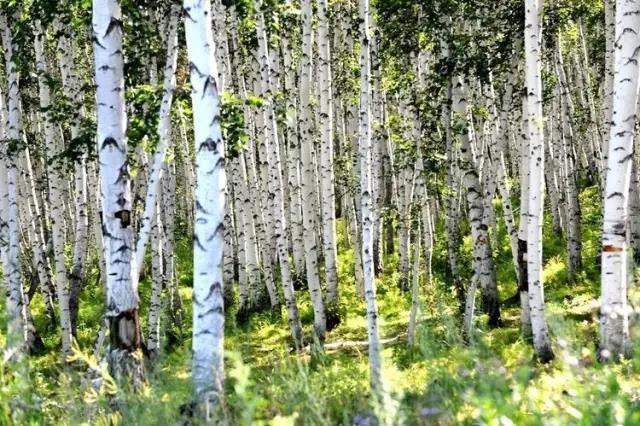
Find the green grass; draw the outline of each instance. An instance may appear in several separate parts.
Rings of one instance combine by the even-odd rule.
[[[635,357],[617,365],[600,365],[595,358],[597,336],[596,307],[599,278],[595,263],[599,234],[598,192],[592,187],[582,193],[584,268],[573,285],[567,282],[565,240],[552,232],[549,217],[545,222],[544,242],[545,278],[548,320],[557,359],[547,365],[537,364],[531,346],[519,337],[518,308],[503,309],[505,327],[488,331],[483,314],[477,320],[473,346],[464,346],[451,281],[447,274],[446,243],[443,225],[439,224],[433,264],[435,275],[431,283],[423,285],[417,344],[410,350],[403,340],[383,350],[385,384],[390,396],[386,411],[392,423],[414,425],[431,424],[544,425],[640,424],[640,344]],[[226,329],[227,412],[231,424],[321,425],[358,423],[369,416],[367,350],[341,350],[313,356],[293,354],[285,314],[258,313],[242,326],[234,321],[235,306],[228,310]],[[148,385],[137,394],[117,389],[100,393],[92,390],[86,371],[87,358],[64,368],[55,350],[60,335],[48,331],[44,338],[52,353],[28,359],[28,375],[3,368],[0,380],[0,423],[41,424],[112,424],[133,425],[180,424],[180,408],[190,397],[190,330],[185,330],[185,342],[175,352],[164,354],[149,376]],[[365,306],[355,287],[352,252],[346,245],[344,223],[339,223],[339,260],[342,324],[327,335],[327,341],[366,340]],[[390,337],[406,332],[411,295],[398,290],[397,255],[385,257],[385,274],[378,281],[381,336]],[[88,350],[99,325],[103,298],[92,267],[88,285],[82,295],[80,346]],[[501,224],[493,238],[500,295],[504,299],[516,293],[515,277],[505,228]],[[185,320],[190,318],[191,253],[189,241],[183,240],[177,246],[179,280],[185,304]],[[305,332],[309,337],[313,318],[308,294],[297,293]],[[464,276],[469,276],[470,241],[465,237],[460,258]],[[32,301],[37,327],[44,328],[42,299]],[[148,281],[140,284],[143,307],[149,295]]]

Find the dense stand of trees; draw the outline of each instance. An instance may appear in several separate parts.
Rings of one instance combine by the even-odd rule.
[[[104,313],[109,335],[106,357],[115,380],[142,386],[146,369],[163,351],[182,342],[186,326],[176,269],[176,239],[193,234],[192,338],[194,407],[205,416],[218,416],[224,401],[224,307],[236,302],[239,322],[264,309],[288,317],[293,349],[319,351],[343,316],[339,288],[337,227],[342,223],[354,260],[355,285],[366,306],[372,405],[383,418],[384,395],[375,280],[386,272],[384,257],[398,252],[399,287],[412,295],[408,340],[413,345],[422,288],[430,288],[434,240],[441,225],[447,248],[446,288],[435,289],[453,297],[467,344],[473,343],[475,316],[484,312],[489,327],[502,327],[501,303],[513,295],[500,293],[495,263],[508,256],[521,307],[521,331],[543,363],[555,358],[545,312],[543,227],[548,214],[554,231],[565,237],[569,286],[576,282],[586,263],[599,262],[602,276],[600,359],[613,361],[630,354],[629,270],[640,251],[640,177],[635,142],[639,79],[640,4],[632,0],[478,2],[473,0],[284,1],[213,0],[157,1],[108,0],[52,2],[33,0],[24,2],[0,1],[0,25],[4,63],[0,70],[0,240],[7,323],[5,360],[17,362],[26,354],[44,350],[29,304],[41,296],[49,325],[60,328],[61,356],[70,357],[80,324],[80,294],[87,285],[89,265],[96,265],[104,295]],[[601,257],[583,258],[580,192],[595,184],[603,197]],[[307,291],[313,308],[313,334],[304,334],[298,298]],[[140,316],[139,281],[148,277],[152,287],[147,319]],[[471,260],[462,257],[462,237],[470,235]],[[500,251],[498,233],[505,226],[509,248]]]

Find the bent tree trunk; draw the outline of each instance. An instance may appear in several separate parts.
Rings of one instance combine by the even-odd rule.
[[[491,252],[488,229],[482,195],[483,191],[479,176],[475,166],[471,144],[471,130],[469,115],[469,109],[466,97],[465,85],[461,78],[455,78],[453,84],[453,110],[455,114],[455,128],[459,130],[460,143],[460,168],[467,193],[466,197],[469,211],[469,220],[473,242],[473,265],[474,273],[480,285],[482,292],[483,307],[489,317],[489,326],[494,327],[500,326],[501,322],[498,293],[493,260]]]

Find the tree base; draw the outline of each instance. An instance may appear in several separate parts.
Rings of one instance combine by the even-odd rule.
[[[144,383],[143,355],[141,351],[131,352],[127,350],[119,349],[110,349],[107,356],[109,367],[109,372],[116,382],[120,385],[130,384],[135,389],[140,389]]]

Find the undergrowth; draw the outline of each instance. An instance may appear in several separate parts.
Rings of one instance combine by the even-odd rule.
[[[411,295],[398,289],[397,254],[384,258],[385,273],[378,279],[381,337],[402,337],[383,349],[385,387],[389,394],[386,411],[390,423],[413,425],[431,424],[546,425],[640,424],[640,344],[634,357],[614,365],[601,365],[596,359],[599,278],[596,262],[599,235],[598,190],[590,187],[582,193],[584,269],[572,285],[567,282],[565,239],[553,233],[549,217],[545,223],[544,242],[545,280],[548,319],[557,358],[547,366],[536,363],[531,345],[520,338],[517,306],[503,306],[504,328],[487,330],[485,316],[479,312],[472,346],[463,344],[452,281],[447,274],[446,241],[443,225],[439,223],[433,263],[434,277],[428,284],[422,280],[421,305],[416,345],[408,349],[405,338]],[[0,368],[0,424],[133,425],[182,424],[189,421],[182,413],[190,397],[190,329],[183,330],[183,345],[170,352],[166,351],[149,372],[147,384],[136,393],[119,388],[109,380],[103,364],[91,356],[91,346],[101,325],[102,293],[93,267],[82,294],[78,347],[73,364],[65,365],[58,356],[59,334],[47,329],[42,301],[37,297],[32,301],[35,323],[50,351],[45,355],[30,357],[20,364]],[[313,355],[293,353],[285,316],[266,312],[255,314],[245,323],[236,323],[234,305],[228,309],[226,328],[226,416],[231,425],[267,424],[284,425],[369,424],[367,350],[351,349]],[[366,340],[365,306],[356,289],[353,272],[353,254],[345,242],[344,223],[339,223],[339,264],[342,323],[328,334],[327,341]],[[500,291],[503,301],[517,292],[506,231],[501,224],[492,237]],[[190,319],[191,247],[186,239],[177,246],[178,269],[186,319]],[[299,305],[307,337],[312,330],[313,314],[308,296],[299,291]],[[461,260],[469,264],[470,240],[465,238]],[[140,285],[143,308],[149,292],[148,280]]]

